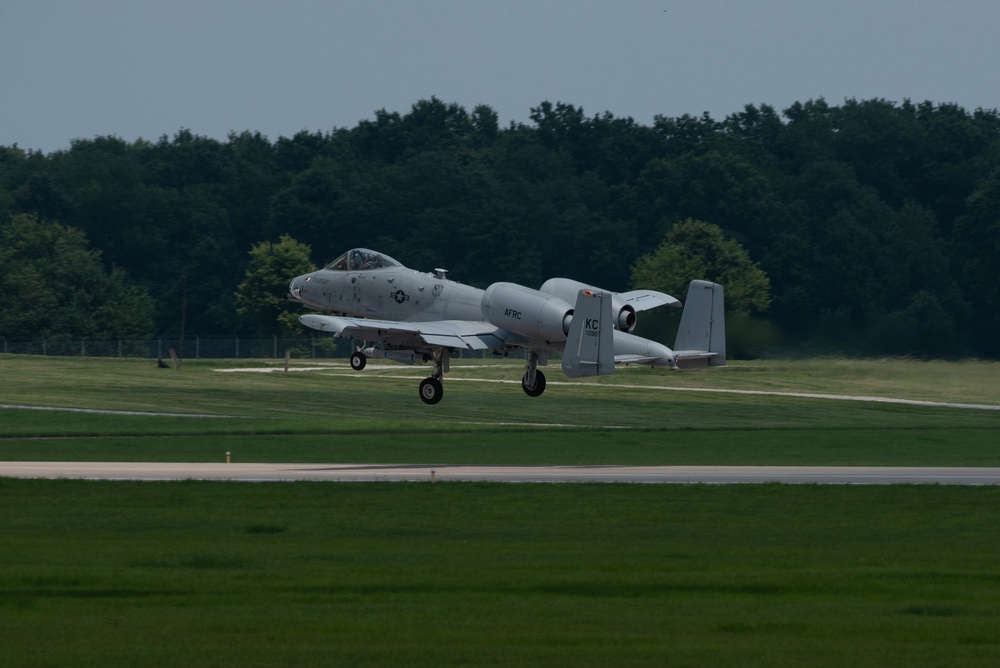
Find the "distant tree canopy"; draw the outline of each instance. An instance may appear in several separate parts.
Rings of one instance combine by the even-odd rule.
[[[678,296],[686,295],[688,283],[695,277],[724,285],[727,310],[737,314],[765,313],[770,305],[770,282],[765,273],[753,262],[738,242],[725,239],[720,227],[701,221],[689,219],[672,227],[662,243],[652,252],[639,258],[633,266],[632,286],[654,289]]]
[[[0,321],[3,325],[3,336],[12,339],[45,338],[49,339],[86,337],[100,339],[148,337],[153,333],[152,302],[144,291],[129,284],[123,271],[117,268],[105,270],[98,251],[90,249],[81,231],[55,223],[40,221],[32,214],[19,214],[0,226]]]
[[[127,142],[112,136],[73,141],[69,149],[46,155],[0,146],[0,223],[25,214],[81,230],[99,252],[106,273],[124,272],[153,297],[155,330],[165,336],[176,335],[183,303],[188,337],[267,332],[273,312],[237,305],[237,288],[247,277],[255,245],[289,236],[312,249],[314,262],[324,263],[352,246],[374,247],[417,269],[449,268],[454,279],[482,287],[502,279],[537,287],[546,277],[567,276],[615,291],[628,288],[638,259],[655,253],[678,221],[703,221],[721,230],[770,281],[769,322],[803,348],[855,353],[1000,356],[1000,205],[1000,114],[995,110],[968,111],[955,105],[854,99],[834,106],[821,99],[795,103],[782,111],[752,104],[722,120],[702,116],[656,117],[650,126],[606,113],[589,116],[571,104],[543,102],[530,113],[530,123],[500,126],[495,111],[483,104],[471,110],[433,98],[416,102],[407,114],[382,110],[356,126],[271,139],[247,131],[218,142],[183,129],[172,137]],[[10,310],[0,322],[0,337],[34,336]],[[677,274],[711,269],[667,248],[665,262],[682,264]],[[738,287],[727,284],[727,297],[738,298]],[[759,314],[764,306],[749,304],[742,308]]]
[[[282,300],[293,277],[316,270],[309,258],[310,252],[309,247],[296,241],[287,235],[282,235],[278,243],[264,242],[254,245],[250,252],[250,265],[246,271],[244,280],[238,287],[235,297],[238,312],[253,315],[259,324],[258,336],[269,336],[294,332],[298,326],[297,318],[303,312],[296,304]]]

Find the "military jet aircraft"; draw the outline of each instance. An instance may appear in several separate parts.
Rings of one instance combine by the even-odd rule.
[[[503,355],[518,347],[527,351],[522,386],[525,393],[535,398],[544,392],[547,380],[538,367],[547,365],[550,352],[562,353],[562,369],[568,377],[613,374],[616,364],[638,364],[664,367],[721,366],[726,364],[723,286],[698,279],[690,284],[674,349],[633,334],[637,312],[661,306],[681,306],[675,297],[649,289],[615,293],[565,278],[548,279],[538,290],[512,283],[498,282],[483,290],[447,279],[443,268],[427,273],[409,269],[387,255],[361,247],[346,252],[324,268],[292,279],[287,299],[333,315],[309,314],[299,317],[305,326],[360,342],[349,360],[353,369],[361,371],[369,358],[384,358],[409,364],[432,362],[432,374],[420,382],[419,396],[427,404],[437,404],[443,397],[443,374],[449,371],[449,358],[458,351],[487,350]]]

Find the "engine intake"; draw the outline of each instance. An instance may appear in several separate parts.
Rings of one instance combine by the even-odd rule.
[[[624,305],[619,308],[616,324],[618,329],[623,332],[630,333],[635,327],[637,320],[635,309],[630,305]],[[613,309],[619,306],[614,296],[612,297],[612,305]]]
[[[573,310],[569,303],[559,297],[512,283],[501,282],[492,284],[484,293],[481,304],[482,313],[488,322],[509,331],[529,338],[547,341],[566,341]]]
[[[585,289],[597,291],[606,291],[571,279],[561,278],[553,278],[546,281],[541,288],[542,293],[551,294],[565,300],[574,300],[580,290]],[[615,325],[620,331],[629,333],[634,330],[637,320],[635,307],[625,303],[620,293],[612,293],[612,309],[615,319]]]

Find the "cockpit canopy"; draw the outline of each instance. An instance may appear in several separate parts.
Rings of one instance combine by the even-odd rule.
[[[344,253],[324,268],[330,271],[360,271],[402,266],[399,262],[388,256],[368,249],[358,248]]]

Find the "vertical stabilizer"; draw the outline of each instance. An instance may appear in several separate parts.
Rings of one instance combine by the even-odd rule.
[[[569,377],[604,375],[614,373],[614,322],[612,312],[612,293],[587,289],[579,290],[563,354],[562,367],[565,374]]]
[[[684,368],[700,366],[724,366],[726,362],[724,295],[723,286],[708,281],[696,280],[690,283],[674,348],[678,366]]]

